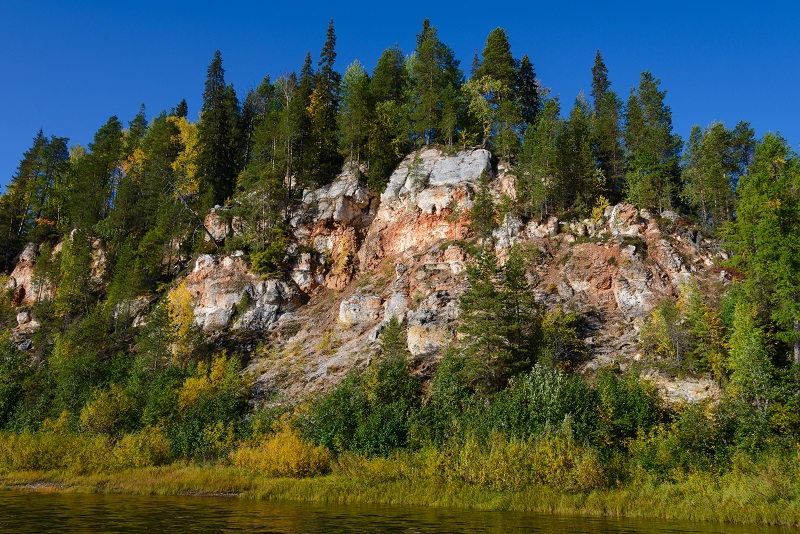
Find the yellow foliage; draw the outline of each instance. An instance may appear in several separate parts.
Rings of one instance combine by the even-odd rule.
[[[238,369],[224,352],[214,356],[210,365],[205,362],[199,362],[194,375],[189,377],[185,380],[178,393],[178,400],[179,410],[183,413],[187,411],[201,399],[210,397],[223,391],[232,389],[245,390],[249,387],[248,378],[239,376]]]
[[[180,364],[185,362],[188,358],[191,352],[191,335],[194,318],[192,297],[186,287],[185,279],[179,286],[169,293],[168,297],[169,315],[175,334],[175,341],[172,347],[173,356],[176,363]]]
[[[591,213],[591,218],[594,223],[599,223],[604,216],[605,210],[609,207],[610,203],[608,199],[601,194],[597,199]]]
[[[118,433],[121,419],[131,404],[131,400],[125,391],[115,383],[107,390],[95,392],[91,401],[82,408],[80,415],[81,430],[91,433],[112,436]]]
[[[125,435],[115,446],[113,451],[112,468],[119,469],[138,468],[161,465],[169,459],[170,453],[170,443],[161,426],[147,426],[139,432]]]
[[[185,196],[199,192],[199,176],[198,172],[199,140],[198,130],[196,124],[191,123],[184,117],[177,117],[171,116],[167,118],[176,125],[179,130],[177,138],[183,148],[172,164],[172,169],[176,172],[178,177],[175,185],[179,193]]]
[[[324,105],[323,98],[318,88],[314,88],[310,97],[310,102],[306,109],[310,119],[313,121],[317,116],[320,112]]]
[[[285,418],[273,426],[274,433],[260,442],[240,447],[230,454],[230,459],[234,466],[260,471],[269,476],[281,476],[299,478],[324,474],[330,467],[330,453],[324,446],[316,446],[304,440],[296,429],[292,428]]]
[[[560,435],[546,436],[524,440],[508,439],[501,435],[493,435],[485,445],[473,439],[468,440],[455,459],[455,469],[466,482],[495,489],[519,489],[532,485],[547,485],[563,491],[583,491],[605,486],[604,473],[596,450],[576,444],[572,439]]]

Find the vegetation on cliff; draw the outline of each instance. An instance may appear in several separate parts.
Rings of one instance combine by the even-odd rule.
[[[310,53],[299,72],[264,81],[241,100],[225,79],[219,51],[210,64],[199,121],[189,121],[185,101],[147,121],[142,108],[126,128],[112,116],[85,149],[39,131],[0,202],[0,268],[9,273],[24,255],[34,262],[28,293],[3,281],[0,308],[0,472],[11,482],[23,472],[88,478],[194,460],[239,476],[249,472],[295,477],[318,475],[407,488],[410,481],[477,492],[511,492],[547,487],[577,502],[597,493],[662,497],[673,489],[758,509],[750,519],[798,524],[797,447],[800,439],[800,169],[797,155],[778,134],[757,140],[746,122],[693,129],[686,145],[672,130],[671,112],[658,79],[646,71],[625,104],[613,89],[600,52],[593,65],[591,102],[580,94],[566,117],[536,77],[530,57],[513,58],[504,30],[493,30],[467,81],[452,51],[426,19],[411,55],[392,47],[383,53],[371,75],[356,61],[341,75],[334,69],[336,38],[332,21],[315,70]],[[421,377],[407,348],[403,324],[395,318],[383,325],[380,351],[365,369],[354,369],[332,391],[291,406],[254,397],[253,377],[241,371],[250,354],[224,339],[205,337],[195,326],[188,292],[179,275],[200,252],[242,250],[255,271],[280,278],[293,238],[289,224],[300,210],[304,190],[329,185],[344,163],[378,195],[401,159],[417,147],[436,143],[452,149],[482,145],[516,174],[516,192],[497,200],[488,191],[488,175],[476,190],[470,214],[468,289],[461,298],[457,342]],[[509,213],[524,220],[550,217],[602,220],[606,207],[622,199],[655,213],[661,222],[717,237],[730,258],[723,267],[731,282],[724,294],[705,294],[697,283],[686,282],[679,299],[658,304],[640,332],[646,362],[679,374],[706,374],[721,384],[721,397],[698,404],[667,404],[636,370],[601,369],[591,381],[572,371],[586,356],[579,314],[544,307],[532,297],[528,266],[536,254],[520,245],[498,262],[491,232]],[[242,228],[220,239],[207,227],[205,215],[216,204],[227,204]],[[764,491],[738,499],[725,492],[743,481]],[[706,481],[719,493],[703,493]],[[609,512],[635,513],[624,506]],[[732,513],[721,519],[748,519]]]

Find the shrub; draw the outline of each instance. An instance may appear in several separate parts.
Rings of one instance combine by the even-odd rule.
[[[289,425],[284,419],[274,425],[274,433],[269,436],[242,446],[230,453],[229,457],[234,466],[257,470],[269,476],[281,476],[299,478],[325,474],[330,469],[330,452],[322,445],[314,445],[301,437],[299,431]]]
[[[598,453],[595,449],[577,444],[568,435],[553,433],[548,435],[524,440],[507,438],[495,433],[485,444],[471,438],[459,452],[456,461],[455,470],[466,482],[498,490],[519,489],[533,485],[547,485],[562,491],[583,491],[605,486],[605,478]]]
[[[116,469],[139,468],[164,464],[170,457],[170,443],[161,427],[147,426],[137,433],[127,434],[120,439],[113,450],[112,467]]]
[[[508,388],[504,390],[492,408],[492,419],[496,429],[506,433],[511,437],[522,438],[543,433],[548,429],[557,429],[567,422],[578,438],[590,439],[596,425],[595,394],[581,378],[576,376],[569,376],[563,372],[538,363],[529,372],[514,378]]]
[[[619,377],[608,369],[602,369],[596,380],[598,423],[596,435],[599,443],[608,447],[619,446],[626,447],[641,433],[646,433],[663,419],[663,413],[661,399],[654,385],[631,371]]]

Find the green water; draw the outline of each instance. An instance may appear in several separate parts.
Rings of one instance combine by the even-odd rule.
[[[356,533],[502,533],[531,532],[545,534],[590,533],[643,534],[666,533],[718,533],[733,534],[756,533],[788,533],[785,529],[671,522],[549,516],[507,512],[480,512],[450,509],[361,506],[343,506],[279,502],[257,502],[223,498],[29,493],[0,491],[0,532],[87,532],[98,533],[131,532],[182,533],[186,532],[329,533],[349,532]]]

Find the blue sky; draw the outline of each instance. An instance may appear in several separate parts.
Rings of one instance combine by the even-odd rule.
[[[0,121],[0,184],[6,185],[39,128],[85,146],[111,114],[127,123],[144,103],[149,118],[187,98],[190,118],[195,119],[200,107],[206,69],[215,49],[221,49],[227,82],[232,82],[241,96],[268,74],[274,77],[300,67],[307,49],[317,58],[329,19],[335,19],[339,71],[357,58],[371,70],[382,50],[396,43],[408,54],[426,16],[438,28],[440,39],[453,48],[467,71],[476,49],[482,50],[488,32],[499,26],[507,30],[515,58],[528,53],[542,82],[560,96],[567,112],[579,91],[589,92],[595,49],[603,51],[613,88],[625,99],[643,69],[660,78],[673,112],[675,131],[686,138],[692,125],[722,121],[730,127],[741,119],[750,121],[759,137],[768,131],[779,131],[796,150],[800,141],[800,8],[793,2],[553,2],[384,2],[381,7],[363,2],[203,2],[109,2],[44,0],[39,2],[4,2],[0,10],[0,67],[4,74],[0,88],[3,109]]]

